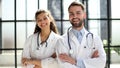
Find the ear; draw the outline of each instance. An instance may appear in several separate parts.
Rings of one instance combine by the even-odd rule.
[[[84,19],[86,19],[86,12],[84,12]]]

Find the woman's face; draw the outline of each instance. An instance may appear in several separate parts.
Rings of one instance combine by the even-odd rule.
[[[49,18],[47,13],[42,13],[38,15],[36,20],[37,24],[42,30],[50,28],[50,22],[51,22],[50,18]]]

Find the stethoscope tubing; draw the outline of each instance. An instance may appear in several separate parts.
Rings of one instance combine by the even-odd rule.
[[[69,31],[72,27],[72,26],[68,28],[67,33],[68,37],[68,41],[69,49],[71,50],[72,49],[70,43]]]
[[[37,39],[37,49],[38,51],[40,46],[39,41],[39,36],[40,32],[38,32]],[[45,44],[46,42],[46,48],[48,44],[46,39]],[[49,37],[49,36],[48,35],[48,37]],[[47,39],[48,39],[48,38],[47,37]]]
[[[68,28],[67,32],[68,40],[68,45],[71,52],[72,50],[70,42],[70,37],[69,32],[72,27],[72,26]],[[88,45],[88,39],[87,39],[90,34],[92,37],[92,43],[93,43],[93,33],[89,32],[90,33],[87,33],[86,37],[87,41],[87,45]],[[84,47],[85,49],[86,47],[87,46]],[[95,49],[95,48],[96,47],[92,48]],[[93,44],[92,44],[92,45],[93,45]]]

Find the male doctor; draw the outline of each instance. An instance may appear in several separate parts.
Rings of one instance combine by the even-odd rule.
[[[85,29],[84,24],[84,20],[86,17],[85,8],[83,4],[79,2],[73,1],[75,2],[72,2],[68,8],[69,16],[70,23],[72,24],[72,27],[68,29],[67,34],[66,32],[63,36],[63,38],[59,39],[58,44],[59,44],[57,51],[58,61],[61,67],[62,68],[104,68],[105,66],[106,60],[106,56],[103,46],[102,42],[100,38],[100,37],[97,36],[92,33],[89,32]]]

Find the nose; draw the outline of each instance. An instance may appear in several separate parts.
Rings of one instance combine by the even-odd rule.
[[[45,21],[43,20],[41,20],[41,23],[45,23]]]
[[[75,14],[73,14],[73,18],[77,18],[77,15]]]

